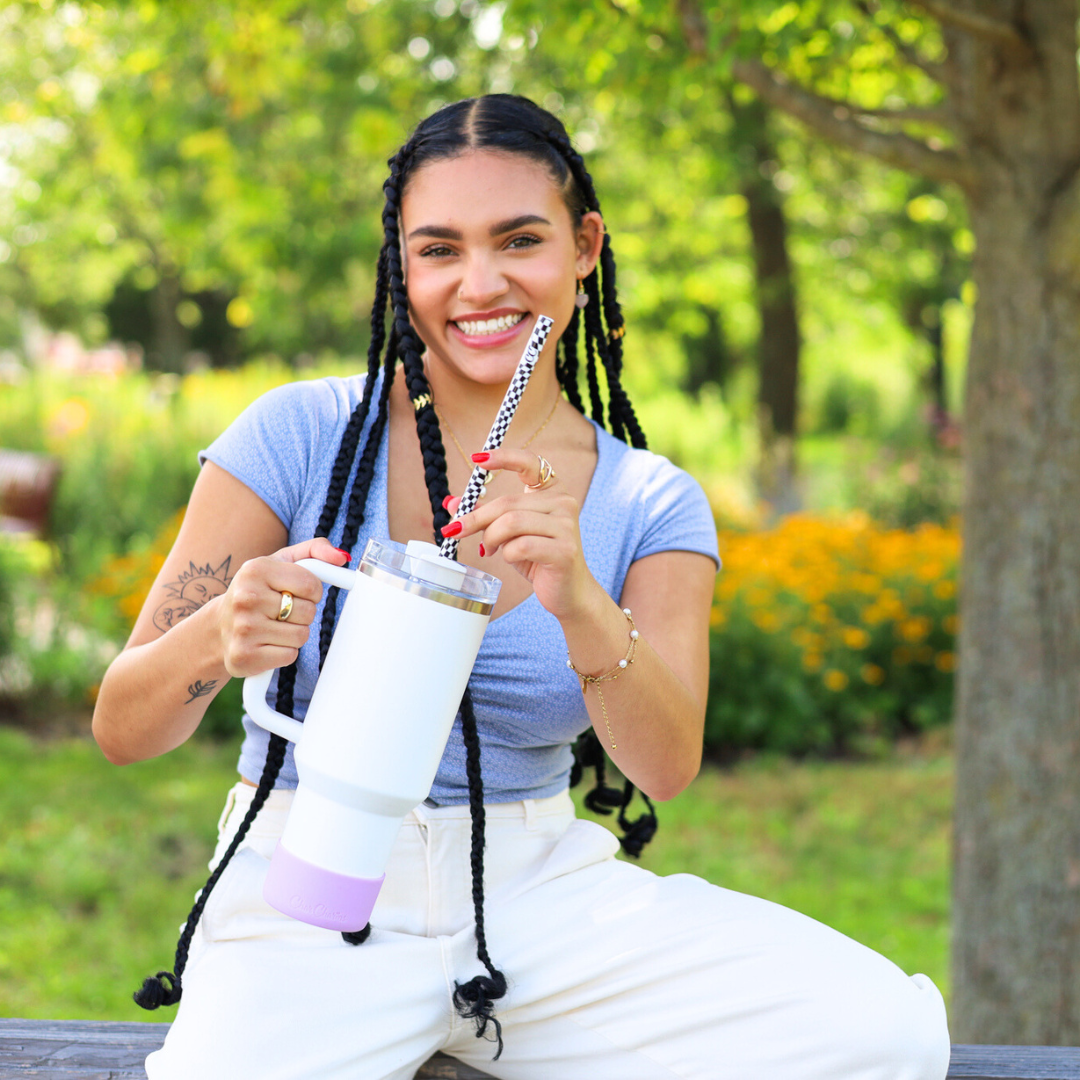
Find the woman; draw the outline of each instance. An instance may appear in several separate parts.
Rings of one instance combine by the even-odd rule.
[[[261,884],[296,781],[289,748],[248,723],[237,784],[223,813],[216,869],[180,941],[176,971],[148,981],[136,999],[149,1007],[184,1000],[164,1049],[147,1060],[149,1077],[407,1078],[438,1048],[503,1078],[811,1077],[940,1080],[947,1069],[948,1041],[940,995],[923,975],[910,979],[877,955],[802,916],[684,875],[661,879],[613,857],[619,844],[607,830],[575,819],[566,791],[573,739],[590,726],[624,774],[648,796],[670,799],[698,772],[707,679],[707,617],[718,558],[707,502],[688,476],[649,452],[620,380],[622,320],[614,289],[615,263],[589,175],[558,120],[523,98],[494,95],[449,105],[424,121],[390,163],[367,377],[283,386],[257,402],[207,451],[182,530],[126,646],[102,682],[94,731],[107,757],[121,764],[162,753],[186,740],[225,681],[278,667],[277,708],[302,716],[334,623],[336,598],[296,561],[309,556],[343,566],[372,537],[458,536],[460,560],[500,577],[502,590],[429,800],[404,822],[370,928],[345,937],[282,917],[261,900]],[[537,314],[556,322],[503,446],[483,461],[497,476],[475,511],[450,520]],[[178,620],[177,604],[194,564],[216,579]],[[578,390],[579,338],[584,337],[590,421]],[[608,435],[598,367],[608,388]]]

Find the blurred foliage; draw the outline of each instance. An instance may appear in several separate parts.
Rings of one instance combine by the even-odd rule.
[[[0,20],[0,347],[21,341],[20,312],[35,311],[50,325],[76,327],[90,342],[113,336],[143,340],[151,365],[176,370],[186,349],[198,349],[224,364],[268,350],[282,357],[360,352],[365,345],[386,160],[418,118],[445,101],[486,90],[526,92],[562,117],[595,175],[619,259],[621,291],[632,329],[626,343],[629,386],[639,399],[715,383],[728,411],[721,422],[752,421],[757,316],[743,190],[756,163],[729,110],[748,95],[727,73],[733,49],[786,61],[792,74],[815,78],[824,90],[890,109],[933,104],[938,90],[921,72],[902,66],[879,24],[888,20],[933,53],[933,25],[890,1],[869,21],[852,2],[704,4],[709,52],[694,54],[673,5],[664,2],[483,4],[473,0],[193,2],[175,6],[146,0],[136,4],[9,4]],[[839,369],[878,388],[887,426],[921,394],[943,301],[958,296],[972,248],[960,206],[950,192],[835,152],[775,115],[768,123],[777,158],[761,166],[784,204],[799,284],[808,420]]]
[[[720,534],[724,569],[718,577],[711,621],[711,669],[705,743],[721,753],[747,748],[792,753],[867,752],[882,741],[947,723],[951,718],[957,615],[958,529],[926,523],[913,530],[888,529],[873,523],[862,513],[840,519],[792,516],[770,531]]]

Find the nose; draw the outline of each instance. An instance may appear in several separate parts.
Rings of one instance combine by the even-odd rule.
[[[487,306],[506,292],[508,284],[496,261],[485,255],[473,255],[465,263],[458,291],[458,298],[461,303],[480,308]]]

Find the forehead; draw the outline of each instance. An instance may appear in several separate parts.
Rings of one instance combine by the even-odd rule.
[[[470,226],[483,227],[492,222],[505,221],[525,213],[538,213],[553,223],[570,223],[570,213],[554,177],[545,165],[522,155],[484,151],[470,151],[457,156],[425,164],[410,176],[401,201],[402,226],[405,233],[424,225],[450,225],[467,230]]]

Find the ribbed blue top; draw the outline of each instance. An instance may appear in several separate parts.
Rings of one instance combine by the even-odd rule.
[[[489,623],[470,682],[481,741],[485,802],[503,802],[554,795],[566,788],[572,759],[570,745],[590,724],[577,678],[566,666],[566,646],[559,622],[533,596]],[[251,489],[274,511],[288,530],[290,545],[314,536],[345,424],[362,396],[364,376],[291,383],[271,391],[252,404],[199,458],[215,462]],[[627,446],[596,425],[598,460],[580,515],[580,531],[586,562],[598,582],[617,601],[629,566],[638,559],[667,549],[700,552],[719,562],[715,525],[705,495],[697,482],[662,456]],[[459,716],[430,794],[438,804],[466,804],[468,796]],[[384,432],[366,508],[366,520],[354,551],[358,555],[369,537],[388,538],[387,485],[388,434]],[[245,714],[239,773],[255,782],[261,775],[270,736]],[[318,632],[301,649],[294,700],[296,718],[304,717],[318,670]],[[276,786],[296,787],[297,779],[291,744]],[[344,521],[343,509],[329,539],[340,545]]]

